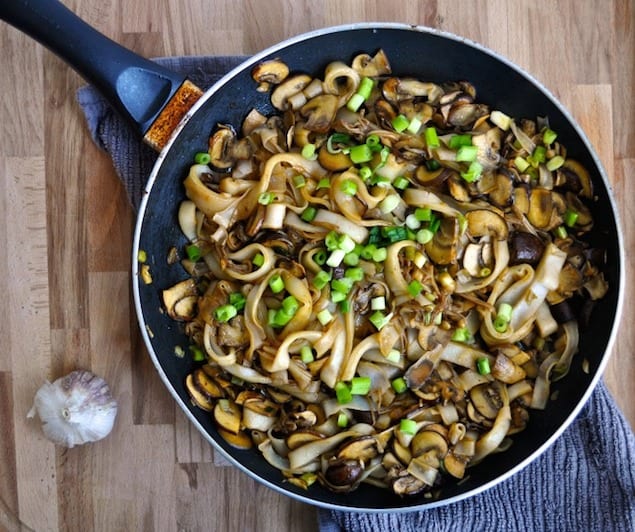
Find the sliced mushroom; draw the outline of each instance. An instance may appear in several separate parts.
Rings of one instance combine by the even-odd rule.
[[[195,405],[204,410],[211,412],[214,408],[215,403],[213,398],[199,390],[198,386],[195,385],[193,375],[189,374],[186,378],[185,384],[189,394]]]
[[[447,441],[442,435],[435,431],[431,430],[422,430],[415,435],[410,445],[411,452],[413,457],[418,457],[425,454],[427,463],[432,467],[438,468],[441,461],[446,455],[448,451],[448,445]]]
[[[494,364],[491,370],[492,376],[498,380],[507,384],[512,384],[518,382],[526,377],[526,372],[509,359],[506,355],[499,353],[496,357]]]
[[[324,437],[320,433],[316,431],[306,430],[300,430],[292,433],[287,437],[286,442],[287,445],[290,450],[297,449],[303,445]]]
[[[550,191],[542,188],[535,188],[531,190],[529,201],[529,210],[527,214],[527,217],[530,223],[535,227],[539,229],[544,229],[548,228],[551,222],[554,209],[553,195]]]
[[[192,374],[192,383],[199,391],[212,399],[216,399],[224,397],[224,391],[217,381],[201,368],[197,368]]]
[[[311,76],[304,74],[300,74],[289,77],[275,88],[271,95],[271,102],[274,107],[279,110],[285,110],[290,107],[289,103],[290,99],[298,95],[298,94],[302,95],[301,104],[297,101],[291,106],[293,108],[299,108],[306,102],[306,98],[302,93],[303,90],[312,80]]]
[[[356,70],[361,76],[372,77],[383,76],[391,73],[391,67],[387,57],[384,51],[381,49],[372,57],[367,54],[360,54],[355,57],[352,62],[352,68]]]
[[[223,125],[209,138],[209,144],[210,164],[215,168],[219,170],[227,170],[235,164],[236,158],[233,152],[233,148],[236,141],[236,134],[231,126]]]
[[[593,185],[588,170],[580,163],[572,159],[567,159],[561,168],[557,169],[557,183],[562,184],[563,187],[581,196],[589,199],[593,198]]]
[[[457,127],[463,128],[468,127],[474,123],[479,118],[489,114],[489,109],[485,104],[467,103],[455,103],[449,110],[447,117],[448,124]]]
[[[417,166],[417,168],[414,175],[418,183],[427,187],[440,187],[450,176],[455,175],[455,172],[445,167],[440,167],[439,169],[431,171],[424,165]]]
[[[440,86],[430,82],[425,82],[411,78],[403,78],[391,77],[384,81],[382,88],[382,93],[385,98],[392,103],[397,103],[401,101],[416,98],[426,98],[428,102],[436,102],[441,96],[443,92]]]
[[[231,432],[219,427],[218,432],[224,440],[232,446],[238,449],[247,450],[251,449],[253,445],[252,439],[243,431],[239,431],[236,433]]]
[[[354,490],[358,485],[360,478],[364,471],[362,466],[358,460],[348,460],[336,459],[329,462],[328,466],[324,474],[324,479],[331,488],[338,492],[345,492]]]
[[[491,272],[493,264],[493,258],[492,243],[482,238],[478,243],[469,243],[464,250],[462,260],[463,267],[472,277],[484,277]]]
[[[415,390],[421,387],[431,375],[433,370],[433,364],[431,360],[422,357],[416,362],[410,366],[404,375],[406,381],[410,390]]]
[[[470,193],[468,189],[467,183],[462,179],[458,177],[453,175],[446,182],[450,195],[456,200],[460,202],[468,202],[470,199]]]
[[[444,468],[449,474],[458,479],[464,478],[466,466],[469,460],[469,457],[462,455],[458,455],[450,451],[445,457],[443,461]]]
[[[318,153],[318,162],[326,169],[333,172],[340,172],[350,168],[353,164],[349,156],[343,152],[333,153],[329,152],[327,146],[323,144]]]
[[[253,68],[251,73],[253,78],[259,85],[258,90],[263,92],[269,89],[271,85],[275,85],[279,84],[286,79],[289,74],[289,69],[287,65],[279,59],[274,59],[265,61],[257,65]]]
[[[480,414],[486,418],[491,419],[495,419],[503,405],[503,402],[499,394],[494,387],[489,384],[482,384],[471,388],[469,395],[470,399],[473,405]]]
[[[215,420],[220,427],[231,433],[236,434],[240,431],[242,417],[240,407],[235,402],[230,399],[219,399],[216,404],[213,411]]]
[[[447,265],[453,263],[456,259],[456,245],[458,241],[459,233],[459,224],[457,219],[453,217],[444,217],[441,221],[439,229],[435,234],[432,240],[428,242],[425,246],[426,251],[430,259],[437,264],[442,265]]]
[[[379,99],[375,102],[374,109],[375,114],[377,118],[378,123],[383,127],[390,130],[392,129],[392,123],[397,114],[395,109],[388,101]]]
[[[470,234],[474,237],[481,237],[490,235],[497,240],[506,240],[508,235],[508,228],[505,219],[494,211],[487,209],[475,209],[466,213],[467,229]]]
[[[539,237],[533,234],[526,232],[517,232],[512,235],[510,242],[510,265],[515,265],[525,263],[535,266],[538,264],[545,250],[545,245]]]
[[[395,494],[402,496],[411,495],[415,495],[425,490],[428,486],[422,481],[404,471],[405,474],[398,476],[392,483],[392,488]]]
[[[188,278],[163,291],[162,293],[163,301],[169,316],[173,319],[179,321],[188,321],[194,318],[198,293],[194,279]]]
[[[377,444],[377,439],[373,436],[364,436],[362,437],[356,438],[344,444],[340,449],[337,455],[339,459],[350,460],[356,459],[364,463],[368,463],[373,458],[379,455],[379,450]]]
[[[307,119],[305,126],[309,131],[313,131],[319,133],[326,133],[329,131],[337,113],[339,102],[339,98],[332,94],[323,94],[310,99],[300,110],[301,115]]]

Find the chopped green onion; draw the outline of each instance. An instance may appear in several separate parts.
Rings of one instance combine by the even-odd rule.
[[[424,135],[427,148],[436,148],[440,147],[440,143],[437,132],[435,127],[427,127],[424,131]]]
[[[362,259],[367,260],[372,260],[373,253],[377,250],[377,247],[373,244],[368,244],[360,251],[360,255]]]
[[[246,297],[242,293],[238,292],[234,292],[229,295],[229,303],[235,307],[238,312],[244,309],[246,302]]]
[[[331,253],[326,262],[326,266],[327,265],[334,268],[339,266],[342,262],[346,254],[345,250],[337,249]]]
[[[297,299],[293,296],[289,294],[282,302],[281,307],[285,312],[287,314],[291,315],[291,316],[295,315],[299,307],[299,303]]]
[[[218,322],[223,323],[227,322],[231,319],[236,316],[238,312],[235,306],[230,304],[226,304],[220,306],[215,309],[215,317]]]
[[[393,129],[397,132],[400,133],[406,130],[410,124],[409,120],[402,114],[400,114],[395,117],[391,121]]]
[[[275,199],[275,194],[272,192],[264,192],[259,195],[258,199],[258,203],[264,205],[268,205],[272,203]]]
[[[354,251],[356,245],[354,240],[347,234],[343,234],[339,239],[337,248],[347,253]]]
[[[416,280],[412,280],[408,285],[407,289],[409,294],[413,297],[413,298],[419,295],[423,289],[423,285],[418,281]]]
[[[335,279],[331,281],[331,288],[334,292],[338,292],[346,294],[351,290],[354,283],[354,280],[351,278],[345,277],[340,279]]]
[[[348,313],[350,310],[350,303],[347,299],[343,300],[339,303],[339,308],[342,313]]]
[[[145,263],[147,259],[147,252],[144,250],[140,249],[138,253],[137,260],[141,263]]]
[[[404,378],[400,377],[398,377],[391,382],[392,387],[396,393],[401,393],[405,392],[408,388],[407,384]]]
[[[468,182],[472,182],[477,181],[480,177],[482,173],[483,169],[482,165],[476,161],[472,161],[467,171],[460,174],[463,179]]]
[[[417,422],[411,419],[407,419],[403,418],[400,422],[399,430],[405,434],[410,435],[415,435],[417,431]]]
[[[317,273],[313,280],[313,284],[316,288],[320,290],[324,288],[329,282],[331,278],[331,274],[326,271],[322,270]]]
[[[268,324],[273,327],[283,327],[289,323],[294,316],[287,313],[282,308],[277,310],[270,309],[268,315]]]
[[[327,259],[327,254],[325,250],[323,249],[318,249],[320,250],[316,251],[313,257],[314,262],[320,266],[324,265]]]
[[[337,423],[338,427],[343,428],[347,427],[348,423],[348,417],[345,412],[339,412],[338,415],[337,419]]]
[[[489,365],[489,360],[490,359],[482,357],[484,358],[479,358],[477,361],[477,368],[478,372],[482,375],[487,375],[491,373],[490,364]]]
[[[432,212],[431,208],[427,207],[422,207],[424,208],[416,208],[414,214],[416,219],[422,222],[427,221],[431,221],[432,217]]]
[[[352,395],[349,386],[344,382],[340,381],[335,384],[334,390],[336,394],[337,402],[340,404],[344,404],[348,403],[352,401]]]
[[[365,101],[365,99],[360,93],[354,93],[351,97],[347,103],[347,109],[353,112],[357,112],[358,110]]]
[[[194,159],[197,164],[202,164],[204,165],[210,163],[211,159],[211,158],[208,152],[198,152],[200,153],[196,153]]]
[[[369,318],[370,322],[375,326],[377,330],[381,330],[390,320],[390,315],[386,316],[380,311],[375,311]]]
[[[323,178],[318,181],[318,183],[316,189],[330,188],[331,184],[330,179],[328,178]]]
[[[317,214],[317,210],[316,208],[312,206],[308,206],[302,213],[301,215],[301,219],[307,222],[310,222],[314,220]]]
[[[345,278],[349,278],[353,280],[354,281],[359,281],[363,280],[364,276],[364,270],[360,267],[356,267],[354,268],[350,268],[346,270],[345,274]]]
[[[391,212],[399,205],[401,198],[396,194],[390,194],[383,199],[378,205],[380,210],[383,214],[387,214]]]
[[[406,217],[405,223],[408,228],[412,230],[420,229],[421,225],[421,221],[418,220],[414,214],[411,214]]]
[[[346,194],[350,196],[354,196],[357,192],[357,188],[358,188],[357,184],[354,180],[350,179],[346,179],[341,182],[340,187],[341,191]]]
[[[251,263],[255,266],[259,268],[264,264],[265,260],[264,255],[263,257],[262,253],[257,253],[253,258]]]
[[[300,353],[300,357],[302,362],[306,364],[308,364],[314,361],[314,356],[312,348],[308,345],[305,345],[301,348]]]
[[[496,331],[500,333],[504,333],[507,329],[512,317],[512,306],[507,303],[501,303],[498,308],[496,317],[493,324]]]
[[[397,176],[394,180],[393,183],[393,187],[397,189],[402,190],[406,189],[410,184],[410,182],[405,177],[401,176]]]
[[[511,118],[507,115],[497,110],[493,110],[490,115],[490,119],[492,123],[500,128],[501,130],[506,131],[509,129],[511,122]]]
[[[556,139],[558,135],[557,134],[557,133],[549,128],[546,128],[543,134],[543,142],[545,145],[549,145],[553,143]]]
[[[330,295],[332,303],[340,303],[346,299],[347,298],[347,294],[343,292],[332,291]]]
[[[324,309],[317,314],[317,318],[318,320],[323,326],[329,323],[333,319],[333,315],[331,313],[328,309]]]
[[[306,143],[302,148],[301,153],[302,157],[308,160],[313,160],[317,159],[316,146],[315,144],[311,143]]]
[[[430,222],[429,225],[429,229],[433,234],[437,232],[440,226],[441,222],[441,218],[435,216]]]
[[[527,169],[530,165],[528,161],[522,157],[521,156],[517,156],[514,160],[514,164],[516,167],[521,173],[526,171]]]
[[[293,177],[293,182],[295,187],[297,188],[301,188],[305,186],[306,184],[306,180],[303,175],[299,174]]]
[[[563,239],[567,238],[568,234],[566,229],[564,226],[560,226],[556,228],[555,231],[557,237]]]
[[[280,274],[275,274],[269,279],[268,284],[270,288],[273,293],[279,293],[283,291],[285,287],[284,282]]]
[[[579,215],[580,214],[576,212],[568,208],[564,215],[564,220],[565,224],[569,227],[574,227],[578,219]]]
[[[326,236],[324,241],[326,248],[330,251],[332,251],[339,248],[340,238],[336,231],[331,230]]]
[[[426,168],[430,171],[434,171],[440,168],[441,166],[440,162],[434,159],[426,159],[425,164]]]
[[[464,342],[462,343],[468,342],[471,338],[471,334],[470,332],[467,328],[463,327],[461,328],[457,328],[454,332],[452,336],[452,340],[458,342]]]
[[[357,94],[360,94],[365,100],[369,98],[375,83],[373,79],[365,76],[361,79],[357,90]]]
[[[528,161],[532,166],[537,167],[541,163],[545,162],[546,158],[546,147],[538,145],[535,149],[533,153],[528,157]]]
[[[199,247],[194,244],[193,244],[186,246],[186,252],[189,259],[194,262],[198,261],[201,257],[201,251]]]
[[[470,135],[466,134],[455,134],[450,137],[448,145],[450,149],[457,150],[463,146],[472,146],[472,139]]]
[[[206,358],[205,352],[198,346],[196,345],[192,345],[188,347],[191,353],[192,353],[192,357],[193,361],[198,362],[204,361]]]
[[[367,166],[364,166],[359,169],[359,175],[361,179],[365,181],[371,178],[372,174],[372,170]]]
[[[379,297],[372,298],[371,301],[371,309],[377,311],[385,310],[386,306],[385,296],[377,296]]]
[[[387,249],[385,248],[377,248],[372,254],[372,260],[375,262],[382,262],[386,260],[387,256]]]
[[[456,156],[456,162],[471,162],[477,160],[478,150],[478,146],[468,145],[470,146],[461,146],[458,150]]]
[[[371,160],[373,156],[373,152],[369,146],[365,144],[364,144],[351,147],[349,154],[351,161],[355,164],[359,164],[367,162]]]
[[[395,364],[399,364],[401,358],[401,354],[399,350],[396,349],[392,349],[385,357],[388,362]]]
[[[429,229],[424,228],[417,231],[415,238],[417,242],[421,244],[425,244],[431,241],[434,237],[434,232]]]
[[[342,144],[346,144],[350,143],[350,135],[343,133],[335,133],[328,137],[326,146],[329,153],[334,154],[344,151],[340,148],[336,148],[334,145],[335,143]]]
[[[352,395],[365,395],[369,393],[371,386],[372,382],[370,377],[353,377],[351,381],[350,391]]]
[[[381,150],[383,146],[380,138],[377,134],[372,134],[367,137],[366,141],[366,145],[373,151],[381,151]]]
[[[416,135],[419,131],[422,125],[422,121],[418,117],[414,117],[410,122],[410,123],[407,128],[406,128],[408,132],[414,135]]]
[[[348,265],[349,266],[356,266],[360,263],[359,262],[360,259],[358,254],[354,252],[351,252],[346,254],[343,260],[344,264]]]
[[[565,160],[562,156],[557,155],[553,157],[547,161],[546,166],[547,170],[552,171],[554,171],[561,167],[564,164]]]

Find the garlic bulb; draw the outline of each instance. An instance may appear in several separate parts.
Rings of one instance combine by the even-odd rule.
[[[52,383],[47,381],[36,393],[33,406],[27,415],[28,419],[34,417],[36,412],[42,422],[43,431],[47,438],[59,445],[69,447],[99,440],[108,435],[112,429],[117,411],[117,405],[105,380],[88,371],[78,369]]]

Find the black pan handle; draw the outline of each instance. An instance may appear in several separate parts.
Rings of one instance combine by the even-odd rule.
[[[145,135],[161,111],[184,83],[185,77],[162,67],[132,52],[108,38],[86,23],[57,0],[0,0],[0,18],[41,43],[74,68],[79,74],[100,91],[123,117],[128,119],[141,134]]]

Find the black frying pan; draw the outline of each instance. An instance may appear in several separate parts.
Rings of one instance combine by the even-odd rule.
[[[582,408],[600,377],[611,349],[621,309],[624,279],[622,239],[617,213],[604,170],[583,132],[564,108],[542,85],[505,59],[472,42],[433,29],[393,24],[358,24],[312,32],[284,42],[262,52],[235,69],[202,96],[182,120],[163,149],[150,176],[136,226],[133,254],[133,290],[140,327],[153,361],[163,381],[186,414],[209,441],[239,468],[269,487],[303,501],[331,508],[366,510],[409,510],[446,504],[475,494],[515,474],[545,450],[566,428]],[[253,107],[268,115],[273,112],[266,94],[257,92],[250,74],[251,67],[264,59],[279,57],[294,70],[321,76],[325,66],[334,59],[347,61],[360,52],[375,53],[380,47],[386,51],[396,75],[409,75],[436,82],[465,79],[475,84],[480,100],[514,117],[547,116],[571,155],[590,169],[598,200],[592,208],[595,224],[591,244],[606,248],[609,294],[598,303],[588,328],[581,331],[580,351],[568,377],[557,383],[558,399],[544,412],[532,411],[530,423],[508,451],[471,469],[468,479],[460,484],[447,483],[439,499],[431,501],[423,497],[401,498],[376,488],[362,486],[351,494],[337,495],[314,484],[307,492],[283,482],[280,472],[267,464],[256,451],[239,451],[229,446],[217,433],[210,415],[192,405],[183,381],[194,365],[187,357],[180,359],[173,354],[175,345],[188,345],[181,328],[161,311],[160,291],[187,276],[180,266],[167,266],[166,255],[171,247],[186,244],[175,215],[184,194],[182,183],[195,153],[206,149],[208,136],[218,122],[240,125],[246,113]],[[50,47],[104,93],[124,116],[130,119],[146,137],[156,117],[184,79],[124,49],[88,27],[55,0],[18,0],[0,6],[1,17]],[[139,279],[136,259],[138,250],[145,249],[154,280],[149,286]],[[590,370],[585,374],[579,361],[586,357]]]

